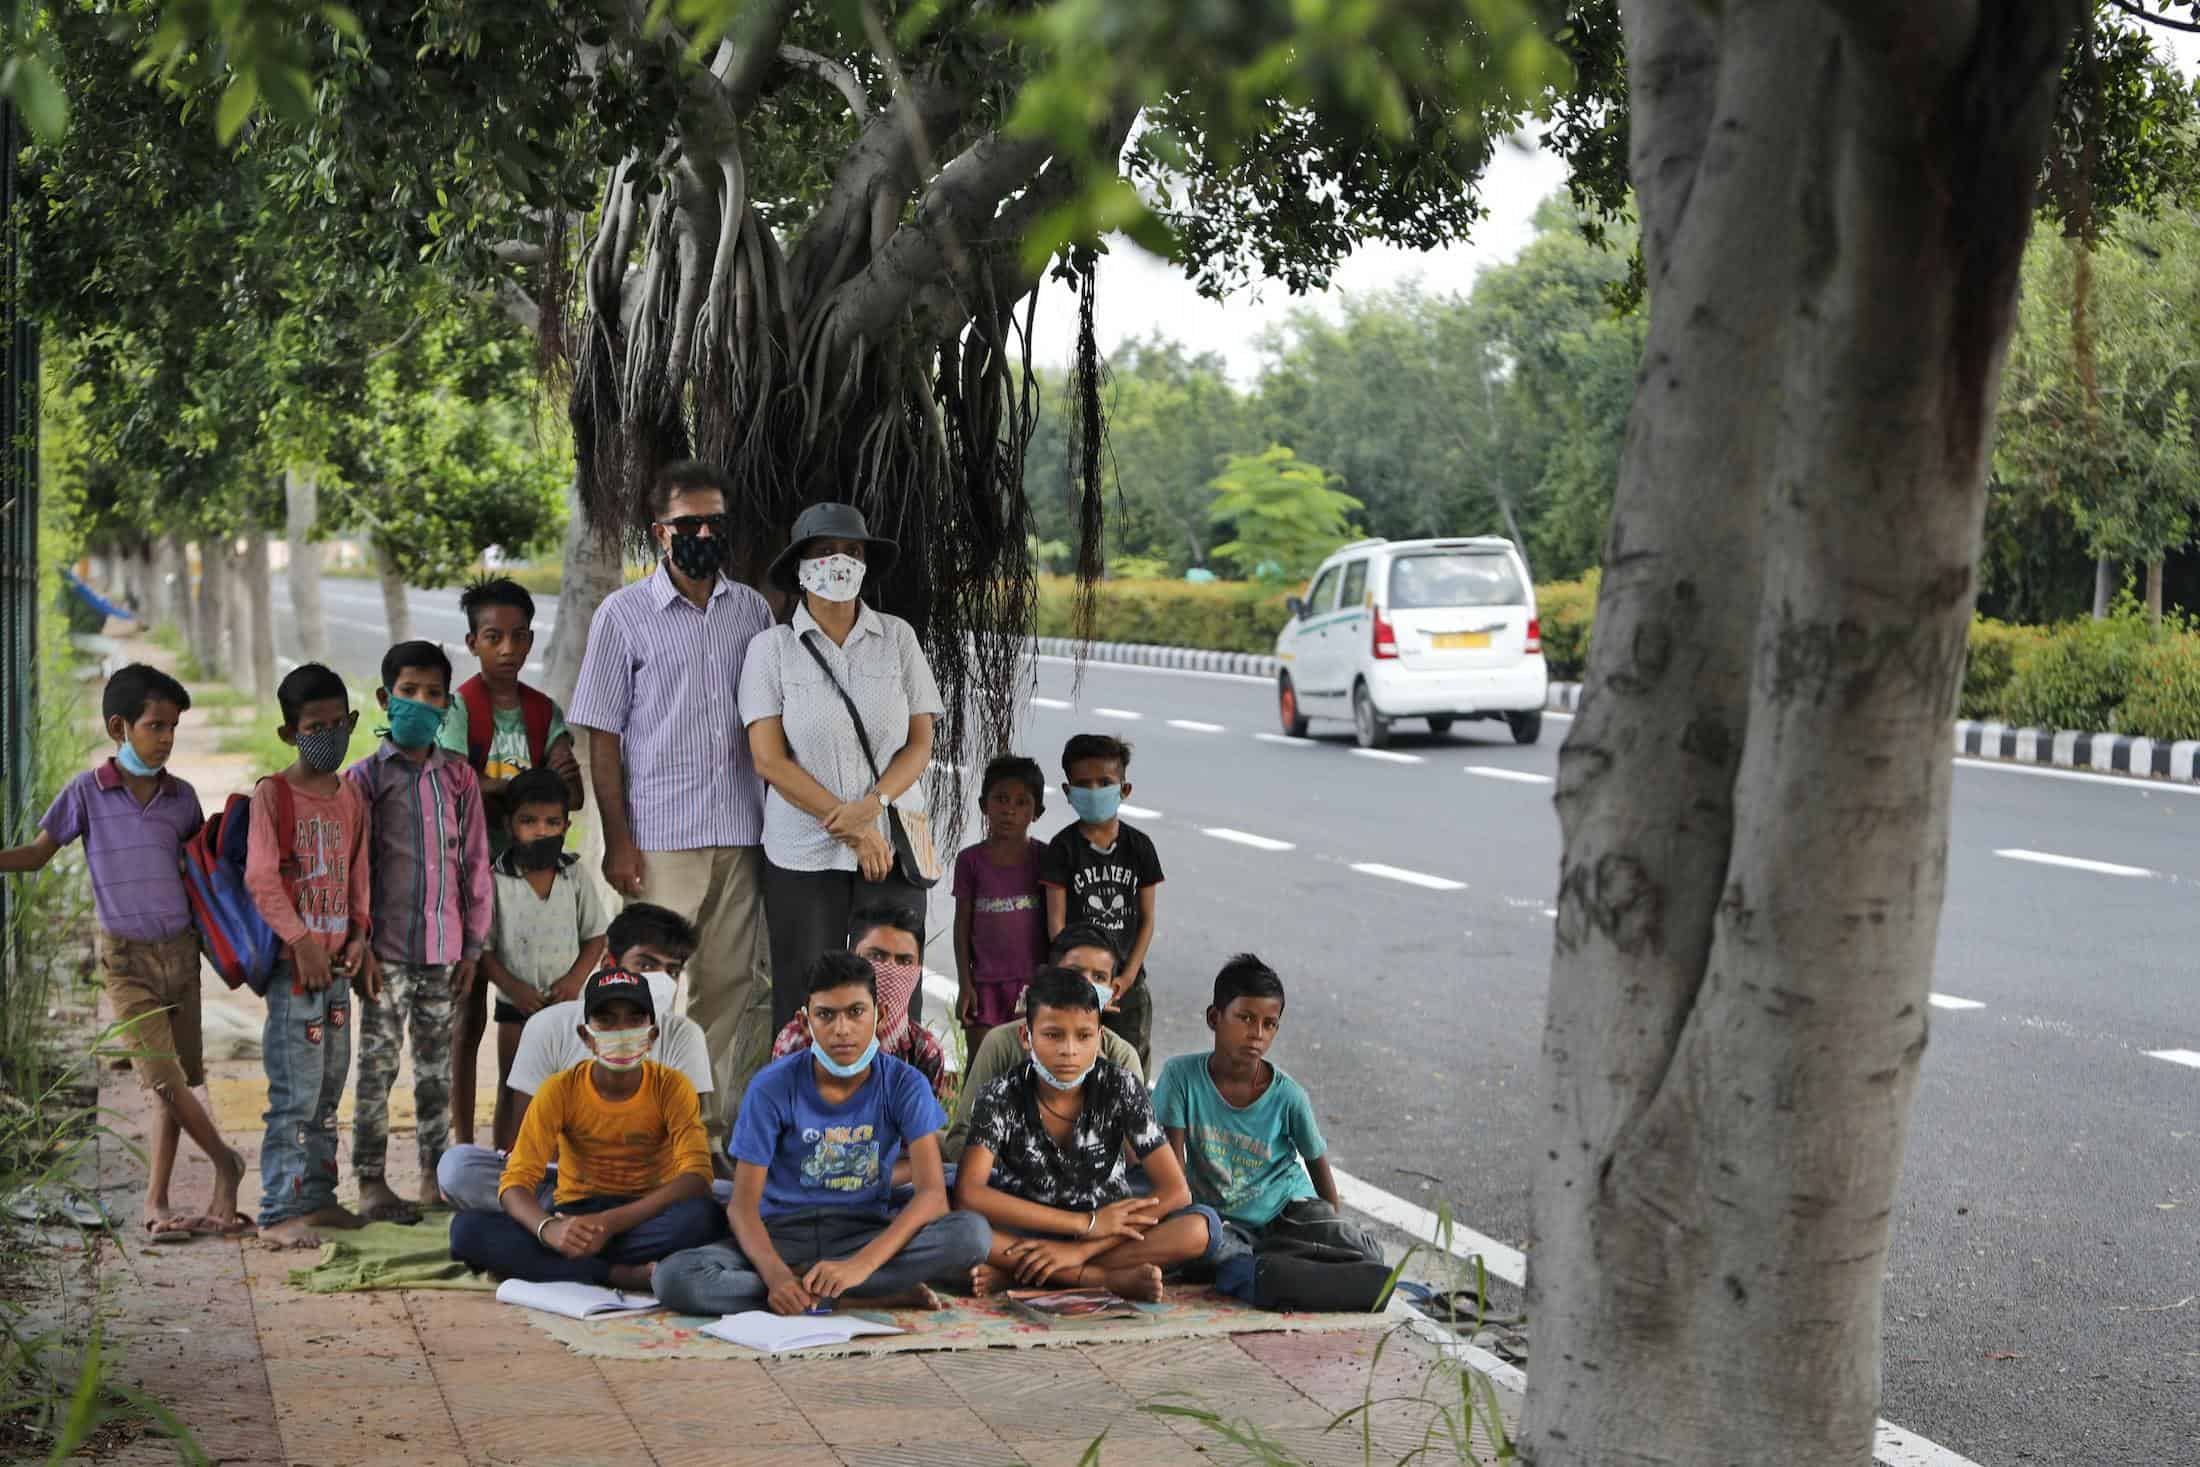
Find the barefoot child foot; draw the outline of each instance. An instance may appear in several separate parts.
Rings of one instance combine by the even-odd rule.
[[[418,1209],[397,1194],[383,1179],[377,1178],[362,1181],[359,1212],[368,1222],[393,1222],[408,1225],[418,1223],[421,1219]]]
[[[305,1215],[303,1221],[310,1226],[344,1230],[355,1230],[365,1227],[369,1219],[338,1204],[333,1203]]]
[[[978,1297],[982,1298],[1004,1290],[1012,1285],[1014,1279],[1008,1272],[989,1263],[981,1263],[972,1270],[971,1278],[972,1292]]]
[[[638,1264],[613,1265],[608,1276],[610,1286],[623,1291],[646,1292],[650,1289],[655,1268],[655,1261]]]
[[[315,1230],[309,1217],[293,1217],[261,1230],[259,1236],[261,1243],[269,1248],[279,1250],[319,1248],[324,1241]]]
[[[1111,1292],[1125,1299],[1146,1302],[1158,1302],[1164,1297],[1163,1277],[1160,1267],[1150,1264],[1108,1269],[1099,1271],[1102,1284]]]

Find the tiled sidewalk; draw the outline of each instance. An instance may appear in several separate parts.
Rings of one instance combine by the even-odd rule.
[[[1140,1410],[1155,1403],[1198,1406],[1250,1422],[1305,1464],[1394,1463],[1434,1441],[1426,1462],[1461,1461],[1431,1400],[1457,1405],[1457,1380],[1430,1347],[1406,1332],[1238,1335],[1226,1338],[771,1362],[593,1359],[574,1355],[485,1294],[426,1291],[313,1296],[287,1288],[286,1276],[313,1256],[209,1239],[155,1249],[138,1241],[139,1164],[107,1140],[100,1160],[125,1247],[103,1246],[100,1268],[107,1335],[117,1374],[173,1410],[216,1463],[326,1467],[457,1467],[461,1464],[732,1464],[736,1467],[1009,1467],[1074,1467],[1102,1433],[1099,1461],[1129,1467],[1177,1467],[1253,1460],[1199,1423]],[[241,1205],[257,1205],[258,1058],[224,1059],[209,1041],[209,1088],[226,1134],[251,1163]],[[174,765],[212,808],[250,772],[212,753],[215,731],[187,720]],[[407,1069],[393,1094],[391,1182],[408,1196],[417,1192]],[[260,1001],[205,979],[208,1032],[258,1032]],[[103,1072],[100,1095],[117,1130],[144,1144],[145,1102],[128,1073]],[[179,1159],[175,1202],[203,1203],[211,1170],[187,1142]],[[149,1435],[104,1460],[136,1467],[177,1461],[173,1445]],[[1331,1430],[1332,1421],[1370,1399],[1383,1404]],[[1477,1461],[1491,1460],[1489,1436],[1476,1430]],[[348,1181],[348,1102],[342,1158]]]

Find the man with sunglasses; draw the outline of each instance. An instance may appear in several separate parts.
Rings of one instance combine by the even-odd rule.
[[[688,1015],[704,1030],[716,1085],[703,1116],[715,1155],[721,1155],[748,1080],[768,1059],[772,1036],[769,943],[762,898],[763,786],[750,757],[737,695],[748,644],[774,620],[761,594],[731,577],[726,486],[717,469],[687,460],[662,469],[653,484],[651,535],[662,561],[652,576],[609,595],[596,612],[568,721],[590,730],[589,764],[605,834],[604,876],[619,899],[666,906],[696,926],[698,945],[689,965]]]

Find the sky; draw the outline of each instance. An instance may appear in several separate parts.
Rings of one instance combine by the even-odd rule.
[[[1533,238],[1532,216],[1540,201],[1564,186],[1564,167],[1558,159],[1524,139],[1501,146],[1484,180],[1483,203],[1488,215],[1467,242],[1425,252],[1381,244],[1361,248],[1342,264],[1326,294],[1295,298],[1279,284],[1259,286],[1221,302],[1203,298],[1178,270],[1121,237],[1113,240],[1101,263],[1095,298],[1095,329],[1103,355],[1115,352],[1125,341],[1161,332],[1185,344],[1193,353],[1213,351],[1227,360],[1231,376],[1243,386],[1257,375],[1261,360],[1257,344],[1267,327],[1280,323],[1294,306],[1313,301],[1334,316],[1343,295],[1375,292],[1416,278],[1432,289],[1465,293],[1479,269],[1513,258]],[[1063,367],[1071,358],[1076,322],[1075,295],[1058,284],[1041,290],[1034,334],[1034,361],[1042,366]]]

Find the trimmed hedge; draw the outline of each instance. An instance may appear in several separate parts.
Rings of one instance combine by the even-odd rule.
[[[1099,584],[1093,640],[1264,654],[1272,653],[1278,633],[1288,620],[1285,599],[1296,591],[1262,583],[1113,580]],[[1075,581],[1067,577],[1042,577],[1039,589],[1036,634],[1043,637],[1075,637]]]
[[[1543,649],[1550,677],[1555,681],[1580,681],[1585,671],[1601,572],[1593,568],[1581,581],[1541,583],[1535,589]]]

